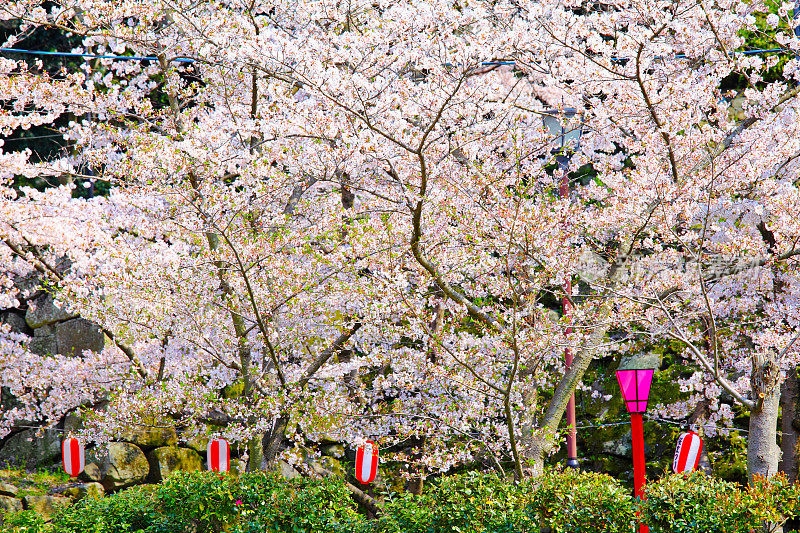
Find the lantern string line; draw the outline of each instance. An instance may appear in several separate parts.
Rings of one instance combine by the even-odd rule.
[[[4,142],[9,141],[14,141],[29,140],[46,138],[63,137],[65,133],[59,133],[57,134],[44,135],[30,136],[22,137],[4,138],[3,140]]]
[[[724,427],[711,424],[699,424],[682,421],[666,419],[653,416],[645,415],[646,420],[654,422],[682,427],[695,428],[708,428],[719,432],[724,431],[733,431],[743,433],[749,433],[749,430],[740,428],[730,427]],[[625,425],[629,425],[631,421],[624,421],[620,422],[612,422],[597,424],[591,424],[577,425],[575,429],[590,429]],[[775,435],[790,436],[793,434],[777,431]],[[569,426],[558,430],[563,433],[569,431]]]
[[[733,431],[743,433],[749,433],[749,430],[740,428],[730,427],[723,427],[711,424],[699,424],[676,420],[667,419],[649,415],[645,415],[644,418],[649,421],[683,427],[694,428],[708,428],[718,431]],[[31,429],[66,434],[70,431],[54,426],[39,426],[20,424],[14,424],[11,428]],[[619,426],[622,425],[629,425],[631,421],[620,421],[595,424],[583,424],[574,426],[577,429],[590,429]],[[167,427],[167,426],[156,428],[143,428],[139,431],[148,432],[158,432]],[[192,433],[189,431],[176,429],[176,434],[181,435],[187,433]],[[777,431],[776,434],[783,436],[792,436],[793,434]],[[559,433],[569,431],[570,427],[558,428]]]

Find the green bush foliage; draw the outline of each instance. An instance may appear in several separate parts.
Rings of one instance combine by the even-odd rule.
[[[747,533],[759,529],[765,524],[779,524],[800,513],[800,485],[789,483],[785,476],[777,475],[768,479],[756,478],[753,484],[744,489],[737,484],[710,477],[698,472],[669,475],[647,485],[645,501],[640,506],[642,521],[648,525],[652,533]]]
[[[357,523],[361,519],[344,483],[337,479],[315,480],[285,480],[275,475],[262,472],[256,472],[241,476],[235,504],[239,523],[235,532],[248,533],[264,532],[277,533],[322,533],[348,531],[345,525]]]
[[[768,478],[757,476],[748,488],[748,495],[753,504],[753,511],[759,521],[768,523],[781,524],[788,519],[800,517],[800,483],[790,483],[784,474],[779,474]]]
[[[147,533],[170,533],[182,531],[195,531],[199,533],[210,533],[224,530],[237,520],[236,506],[238,486],[237,480],[230,475],[211,472],[177,472],[162,483],[158,488],[154,503],[153,516]]]
[[[359,511],[342,480],[285,480],[273,474],[258,472],[237,476],[207,472],[177,473],[160,484],[136,487],[102,498],[88,498],[58,512],[48,524],[28,510],[7,516],[0,529],[13,533],[454,533],[631,533],[639,519],[650,526],[652,533],[748,533],[766,523],[780,524],[787,518],[800,514],[800,485],[789,483],[785,477],[759,478],[748,488],[700,474],[669,475],[647,485],[647,501],[636,503],[627,490],[608,475],[570,471],[549,471],[541,477],[516,484],[492,474],[470,473],[445,477],[430,485],[423,495],[392,494],[383,502],[384,515],[372,521]]]
[[[386,513],[381,519],[370,523],[366,531],[377,533],[476,533],[491,532],[504,533],[538,531],[538,522],[528,513],[527,496],[523,488],[491,474],[472,473],[446,477],[430,487],[423,495],[417,496],[405,494],[395,496],[384,505]]]
[[[147,530],[155,517],[154,508],[154,498],[159,487],[151,485],[141,485],[118,493],[110,497],[96,498],[85,498],[71,506],[62,509],[53,517],[52,528],[53,533],[127,533]]]
[[[530,498],[531,513],[538,518],[542,526],[548,526],[556,533],[564,532],[587,533],[628,533],[633,530],[634,514],[633,501],[630,494],[613,478],[608,475],[567,470],[563,472],[551,472],[531,481]]]
[[[5,518],[3,525],[13,533],[39,533],[46,530],[46,525],[44,519],[29,509],[17,512],[8,514]]]

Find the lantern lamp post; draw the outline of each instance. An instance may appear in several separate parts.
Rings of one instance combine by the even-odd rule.
[[[577,112],[574,108],[566,108],[562,110],[547,110],[542,115],[544,125],[550,134],[555,136],[554,146],[551,151],[555,155],[558,166],[562,173],[561,181],[559,185],[559,194],[563,199],[569,196],[569,185],[567,173],[570,159],[574,151],[578,148],[582,130],[581,126],[566,129],[562,118],[573,118]],[[570,397],[566,412],[568,429],[567,438],[567,466],[577,469],[579,465],[577,459],[575,397],[574,392]],[[571,305],[568,295],[572,293],[571,280],[567,279],[564,286],[565,296],[562,300],[563,315],[566,317],[570,315]],[[565,365],[567,369],[571,366],[573,358],[570,348],[565,348]],[[566,328],[565,335],[572,333],[572,328]]]
[[[639,499],[644,499],[645,471],[645,464],[642,415],[646,410],[654,369],[640,369],[618,370],[616,374],[622,392],[626,407],[631,416],[631,425],[634,469],[634,494]],[[645,524],[639,524],[639,533],[648,533],[649,529]]]
[[[555,136],[552,146],[552,153],[556,155],[556,161],[560,169],[566,171],[572,154],[577,150],[582,132],[582,127],[580,124],[575,127],[565,128],[564,123],[564,119],[571,119],[577,114],[577,110],[573,108],[565,108],[561,110],[545,110],[542,114],[542,118],[544,125],[550,134]],[[566,175],[562,180],[560,191],[563,196],[565,192],[563,188],[566,184]]]

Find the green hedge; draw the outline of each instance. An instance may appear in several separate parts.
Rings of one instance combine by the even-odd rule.
[[[629,533],[633,530],[634,516],[634,502],[629,493],[613,478],[605,474],[583,473],[568,470],[561,473],[552,472],[530,482],[532,486],[528,491],[530,495],[529,505],[542,526],[550,527],[555,533],[566,532],[595,533]]]
[[[753,530],[758,530],[764,523],[781,524],[788,518],[797,516],[800,511],[800,485],[788,483],[785,476],[777,475],[769,479],[759,478],[743,491],[738,484],[719,480],[695,471],[695,473],[666,476],[649,484],[646,491],[647,499],[641,504],[641,517],[653,533],[683,533],[696,532],[719,533],[748,533]]]
[[[353,502],[345,485],[340,480],[287,480],[263,472],[235,476],[204,472],[175,474],[160,485],[141,486],[98,499],[88,498],[60,511],[48,525],[27,510],[7,517],[2,529],[11,533],[223,533],[540,533],[633,533],[637,518],[650,525],[652,533],[746,533],[766,522],[775,524],[800,513],[800,485],[788,483],[785,478],[760,479],[747,489],[700,474],[666,476],[647,485],[647,501],[637,503],[615,479],[602,474],[550,471],[543,476],[517,485],[491,474],[471,473],[446,477],[431,485],[423,495],[395,494],[383,502],[384,516],[369,521]]]

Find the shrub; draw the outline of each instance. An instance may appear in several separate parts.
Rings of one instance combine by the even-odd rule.
[[[528,513],[543,526],[549,526],[554,532],[589,533],[631,533],[634,521],[634,510],[632,497],[615,479],[607,475],[587,472],[568,470],[562,472],[550,471],[541,476],[526,483],[526,489],[529,494]]]
[[[344,483],[339,479],[287,481],[274,474],[262,472],[246,473],[238,477],[210,472],[176,473],[159,485],[140,486],[101,498],[88,498],[58,511],[49,525],[30,511],[8,514],[1,530],[13,533],[275,533],[537,533],[541,530],[556,533],[631,533],[637,520],[633,497],[617,481],[604,474],[549,471],[542,476],[517,485],[493,474],[470,473],[445,477],[430,485],[423,495],[393,494],[384,501],[384,517],[368,521],[356,508]],[[800,485],[789,483],[785,477],[759,478],[747,489],[696,473],[666,476],[647,485],[647,500],[639,503],[640,519],[655,533],[747,533],[765,523],[778,524],[800,512]]]
[[[370,531],[385,533],[475,533],[491,532],[504,533],[539,531],[525,509],[525,496],[520,487],[491,474],[474,473],[445,477],[420,496],[407,494],[397,495],[384,506],[387,515],[370,525]]]
[[[44,519],[31,510],[23,510],[5,515],[0,525],[12,533],[47,533],[51,530],[49,525],[45,523]]]
[[[272,473],[254,472],[241,476],[239,480],[237,513],[240,518],[239,532],[246,533],[266,532],[275,533],[324,533],[340,531],[347,531],[345,524],[355,527],[361,519],[344,483],[337,479],[313,480],[286,480]]]
[[[648,484],[646,488],[646,500],[640,505],[642,522],[649,526],[652,533],[746,533],[759,526],[762,522],[752,508],[756,502],[735,483],[719,480],[699,472],[668,475]]]
[[[52,520],[53,532],[64,533],[123,533],[145,531],[152,525],[155,519],[154,495],[159,488],[151,485],[143,485],[125,490],[108,497],[95,498],[91,497],[85,498],[71,506],[59,510]]]
[[[790,483],[784,474],[779,473],[769,478],[761,476],[756,476],[752,484],[748,486],[747,491],[751,504],[751,508],[758,522],[781,524],[788,519],[800,516],[800,483]]]
[[[236,479],[230,475],[213,472],[176,472],[159,485],[155,497],[155,515],[147,533],[177,533],[185,531],[195,531],[199,533],[212,533],[222,531],[230,525],[238,521],[236,506],[238,486]]]

